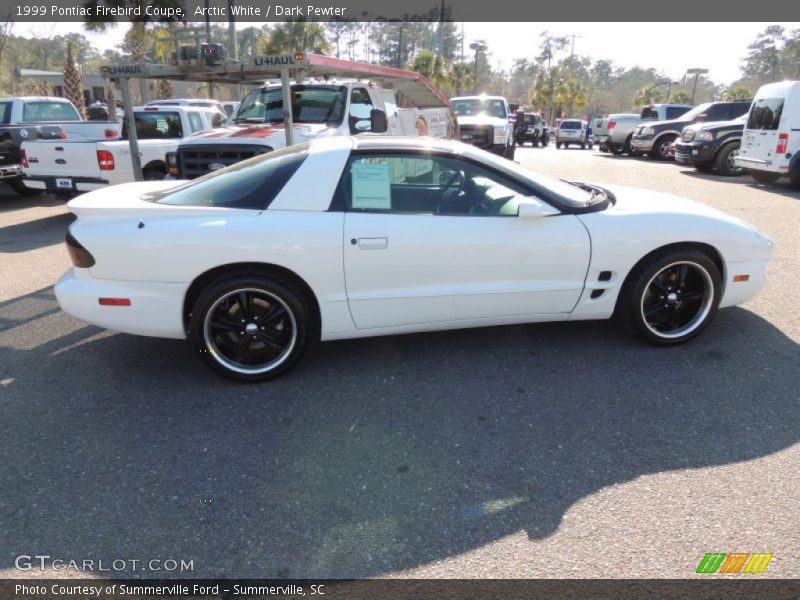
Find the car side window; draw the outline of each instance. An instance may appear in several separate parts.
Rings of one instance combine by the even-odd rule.
[[[204,129],[204,125],[201,117],[199,113],[195,112],[189,112],[188,115],[191,129],[192,133],[200,131]]]
[[[363,88],[354,88],[351,93],[350,101],[351,100],[349,117],[350,131],[354,134],[371,130],[371,112],[374,108],[372,101],[367,90]]]
[[[375,154],[351,158],[341,182],[346,210],[353,212],[368,212],[410,214],[427,214],[433,216],[517,216],[519,205],[531,192],[519,184],[469,161],[449,157],[403,154]]]

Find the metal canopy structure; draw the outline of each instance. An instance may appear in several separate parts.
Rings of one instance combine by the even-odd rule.
[[[100,70],[102,76],[118,83],[122,94],[134,173],[137,181],[143,180],[141,161],[131,102],[129,79],[163,79],[198,82],[238,84],[262,84],[271,79],[280,79],[282,87],[283,113],[287,146],[293,145],[293,124],[291,107],[290,78],[301,81],[307,78],[329,79],[334,78],[347,78],[371,81],[396,92],[399,107],[435,108],[449,105],[449,100],[425,77],[417,72],[350,61],[314,54],[295,53],[288,55],[265,55],[255,56],[245,61],[226,61],[219,64],[207,64],[201,59],[186,60],[175,65],[140,63],[102,66]]]

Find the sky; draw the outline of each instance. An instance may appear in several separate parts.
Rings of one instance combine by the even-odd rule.
[[[718,84],[729,84],[740,77],[741,59],[747,55],[747,47],[767,25],[779,24],[789,29],[800,29],[800,23],[751,23],[574,23],[464,23],[465,49],[469,55],[469,43],[477,39],[483,39],[489,46],[489,60],[493,67],[508,69],[515,58],[533,59],[538,53],[539,34],[544,31],[561,36],[574,36],[574,50],[576,54],[590,56],[593,60],[606,59],[626,68],[637,66],[655,68],[674,80],[681,80],[688,68],[708,68],[709,78]],[[85,34],[101,51],[114,48],[123,36],[125,25],[103,34],[86,33],[79,23],[17,23],[14,30],[15,35],[42,36],[65,34],[75,30]],[[254,24],[245,22],[242,27]]]

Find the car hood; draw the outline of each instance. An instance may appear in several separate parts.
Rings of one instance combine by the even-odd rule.
[[[712,131],[720,129],[727,129],[734,130],[738,129],[742,132],[746,121],[735,119],[737,120],[696,123],[688,127],[695,131]]]
[[[176,206],[151,202],[142,199],[143,194],[160,191],[186,183],[186,180],[170,180],[127,183],[103,188],[82,195],[68,202],[67,208],[76,215],[79,221],[90,221],[124,218],[134,218],[141,219],[164,216],[195,216],[206,213],[213,214],[233,210],[228,208],[187,206]]]
[[[495,127],[503,127],[509,124],[509,120],[490,116],[486,114],[477,114],[479,115],[463,116],[458,116],[457,119],[459,126],[468,125],[491,125]]]

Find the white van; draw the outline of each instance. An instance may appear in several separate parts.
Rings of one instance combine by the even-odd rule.
[[[800,81],[786,81],[762,86],[758,91],[752,104],[744,131],[740,153],[735,159],[736,166],[749,170],[756,181],[763,183],[772,183],[782,176],[789,176],[793,187],[800,189]]]

